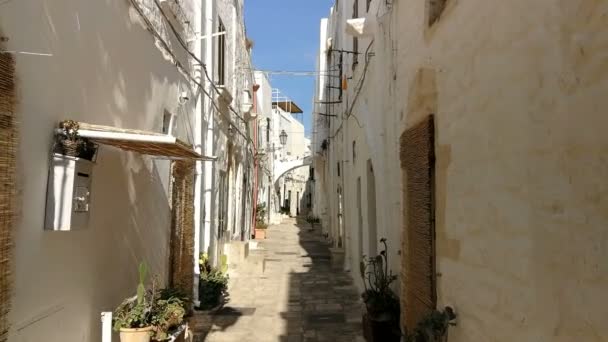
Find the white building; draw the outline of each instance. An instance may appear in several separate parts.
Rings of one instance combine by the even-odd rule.
[[[46,3],[11,1],[0,5],[0,35],[3,39],[2,62],[15,59],[15,121],[20,123],[17,157],[20,215],[13,229],[11,261],[13,273],[12,292],[0,306],[11,309],[8,317],[0,316],[0,327],[10,324],[9,341],[99,341],[101,334],[100,312],[110,311],[126,297],[133,294],[137,281],[137,264],[144,260],[163,284],[190,287],[195,299],[199,252],[208,252],[214,257],[222,253],[237,255],[250,236],[252,209],[253,152],[250,116],[253,81],[249,57],[250,45],[245,36],[243,21],[243,1],[199,1],[162,2],[133,0],[118,2],[60,2]],[[67,118],[80,122],[80,136],[100,144],[95,163],[78,162],[91,170],[73,177],[90,179],[90,187],[77,186],[76,194],[56,192],[51,185],[55,170],[51,153],[58,123]],[[73,208],[73,215],[87,218],[67,225],[49,213],[49,204]]]
[[[267,76],[262,72],[255,72],[256,83],[261,87],[257,90],[258,98],[258,145],[260,166],[265,172],[262,178],[258,177],[260,184],[258,199],[259,203],[265,203],[267,209],[267,223],[280,223],[283,217],[280,213],[293,216],[306,213],[309,205],[304,201],[306,197],[306,183],[309,177],[309,170],[310,140],[305,137],[304,125],[293,116],[302,112],[297,104],[281,94],[279,90],[272,88]],[[283,142],[281,137],[284,133]]]
[[[535,2],[456,1],[446,0],[380,1],[341,0],[332,8],[328,18],[321,21],[319,66],[314,123],[313,149],[316,186],[314,209],[336,246],[345,248],[345,266],[361,284],[356,269],[362,255],[374,255],[379,251],[378,238],[388,238],[390,269],[401,276],[394,289],[401,297],[402,326],[410,331],[434,309],[452,305],[458,314],[457,326],[450,328],[449,341],[602,341],[608,339],[608,331],[601,318],[607,315],[608,270],[600,265],[606,265],[606,237],[605,152],[608,146],[603,108],[607,108],[608,70],[606,66],[607,12],[605,1]]]

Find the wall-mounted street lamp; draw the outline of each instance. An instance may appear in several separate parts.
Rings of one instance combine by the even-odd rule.
[[[285,146],[287,142],[287,138],[288,136],[284,129],[282,130],[279,136],[281,145]]]

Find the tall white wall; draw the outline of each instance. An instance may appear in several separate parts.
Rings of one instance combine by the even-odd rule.
[[[13,1],[2,4],[0,12],[0,28],[8,39],[8,50],[49,54],[45,55],[16,54],[19,100],[18,115],[21,126],[19,158],[22,216],[16,231],[15,250],[15,290],[10,318],[12,325],[10,341],[96,341],[100,339],[100,312],[111,310],[124,298],[134,293],[137,281],[137,264],[144,260],[150,265],[150,274],[158,276],[163,283],[168,276],[170,217],[169,161],[156,161],[140,155],[102,146],[93,172],[90,221],[87,230],[67,232],[43,231],[49,154],[53,129],[61,119],[72,119],[92,123],[160,132],[165,109],[178,114],[178,135],[183,141],[191,142],[192,102],[180,107],[177,102],[179,92],[188,89],[188,82],[156,46],[152,37],[126,2],[91,2],[69,1],[56,2]],[[178,45],[166,31],[163,36],[173,48]],[[157,27],[167,28],[156,19]]]
[[[399,138],[403,131],[428,114],[435,114],[436,192],[436,262],[438,274],[438,306],[453,305],[459,313],[458,326],[450,328],[450,341],[584,341],[605,341],[608,333],[600,318],[606,316],[606,297],[600,289],[606,287],[605,252],[598,246],[606,243],[603,191],[605,162],[600,157],[608,144],[602,128],[605,118],[599,108],[606,107],[606,98],[599,95],[608,88],[605,57],[607,5],[601,1],[525,2],[450,1],[437,24],[428,28],[428,0],[394,1],[392,7],[373,1],[371,11],[378,23],[365,82],[350,119],[340,127],[339,121],[330,128],[331,142],[327,158],[322,161],[330,184],[328,193],[335,193],[335,163],[343,160],[348,232],[353,232],[347,252],[359,252],[357,225],[356,181],[360,176],[363,195],[366,191],[365,159],[372,160],[376,177],[378,237],[388,237],[393,271],[400,271],[398,266],[403,209],[403,173],[399,164]],[[345,70],[355,83],[361,76],[365,58],[362,54],[353,73],[348,63]],[[351,38],[338,28],[335,36],[345,39],[341,47],[348,50]],[[356,91],[350,82],[344,103],[352,103]],[[352,12],[352,1],[340,1],[343,14]],[[357,162],[352,162],[352,141],[357,141]],[[367,222],[367,205],[361,207],[364,229]],[[332,217],[337,210],[330,200],[329,207]],[[369,45],[360,40],[360,53]]]

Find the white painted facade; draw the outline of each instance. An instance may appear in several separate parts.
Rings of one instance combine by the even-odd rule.
[[[260,167],[264,172],[259,174],[260,190],[258,194],[258,203],[267,203],[267,222],[279,224],[284,216],[280,214],[280,208],[289,202],[289,212],[291,216],[305,213],[308,207],[304,201],[306,194],[306,183],[309,177],[309,171],[310,139],[305,137],[304,125],[300,122],[290,113],[276,106],[276,99],[277,89],[273,90],[267,76],[262,72],[255,72],[256,83],[261,86],[257,92],[258,98],[258,143]],[[280,136],[283,131],[287,134],[286,145],[281,144]]]
[[[314,211],[322,217],[324,227],[334,241],[342,236],[346,253],[346,264],[357,281],[359,255],[373,252],[372,238],[388,238],[392,271],[400,273],[403,216],[405,207],[403,175],[399,159],[400,134],[429,114],[435,116],[435,217],[437,284],[437,307],[452,305],[458,313],[458,326],[450,328],[449,341],[605,341],[608,331],[600,318],[606,316],[606,295],[600,290],[608,285],[605,249],[596,247],[608,242],[604,233],[606,203],[603,159],[608,143],[604,130],[606,97],[601,95],[608,89],[608,69],[605,65],[608,9],[604,1],[514,1],[502,2],[449,0],[438,21],[429,26],[429,1],[372,1],[368,12],[365,1],[359,1],[359,16],[373,19],[373,34],[359,39],[359,64],[352,70],[352,54],[344,53],[343,69],[348,85],[341,102],[332,109],[317,103],[315,113],[339,115],[333,118],[315,114],[313,139],[316,188]],[[345,21],[353,16],[353,0],[342,0],[321,23],[320,72],[329,70],[326,53],[329,42],[334,50],[353,50],[352,37],[346,33]],[[331,98],[326,87],[329,77],[317,81],[317,101],[338,100],[338,91],[333,88]],[[375,173],[375,198],[370,194],[369,160]],[[376,234],[369,218],[375,200]],[[342,205],[344,218],[341,226],[338,214]],[[402,288],[407,287],[407,279],[401,279]],[[375,39],[367,55],[370,38]]]
[[[246,139],[228,131],[228,118],[250,139],[250,123],[239,122],[234,113],[219,113],[213,109],[210,100],[198,91],[193,79],[200,81],[209,93],[213,92],[198,63],[186,53],[154,2],[135,0],[132,5],[129,1],[95,2],[64,1],[60,2],[13,1],[0,4],[0,33],[7,38],[6,49],[15,52],[19,100],[18,117],[22,127],[19,160],[21,215],[16,229],[14,266],[15,288],[10,315],[10,341],[101,341],[100,312],[109,311],[135,291],[138,262],[146,261],[152,275],[157,275],[164,285],[169,275],[169,245],[171,218],[170,162],[102,145],[93,169],[89,227],[79,231],[61,232],[44,231],[45,199],[53,130],[61,120],[69,119],[114,127],[162,132],[165,111],[176,115],[173,134],[202,154],[219,157],[216,162],[198,162],[196,170],[196,252],[205,251],[211,246],[217,247],[212,252],[220,253],[231,240],[249,240],[252,191],[251,187],[253,150]],[[217,18],[221,17],[226,27],[226,87],[234,98],[230,105],[247,120],[247,91],[253,84],[243,27],[242,1],[188,1],[176,6],[163,2],[162,6],[191,51],[207,65],[211,78],[216,77],[217,39],[194,39],[210,33],[217,33]],[[221,241],[217,240],[218,176],[221,171],[228,175],[228,199],[226,233]]]

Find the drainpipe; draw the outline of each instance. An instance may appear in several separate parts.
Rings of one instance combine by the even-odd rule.
[[[257,105],[257,92],[260,86],[257,84],[253,84],[253,113],[256,113],[255,118],[253,121],[254,125],[253,126],[253,149],[254,153],[253,160],[254,165],[253,176],[253,190],[252,209],[253,207],[252,224],[254,231],[255,229],[257,212],[256,211],[257,206],[258,190],[258,160],[256,154],[258,143],[258,131],[257,112],[258,114]]]
[[[214,203],[214,190],[213,186],[214,176],[214,163],[206,160],[203,167],[204,177],[203,194],[204,202],[203,207],[203,226],[202,235],[201,252],[207,252],[212,259],[214,254],[210,247],[215,246],[214,242],[212,246],[212,240],[216,238],[212,225],[214,221],[213,218],[215,212]],[[207,125],[206,129],[203,133],[204,137],[204,147],[206,155],[215,155],[214,136],[215,123],[214,110],[211,102],[214,99],[205,98],[205,113],[207,116]],[[206,0],[204,3],[204,22],[201,26],[204,28],[204,33],[209,35],[214,33],[214,25],[216,22],[214,19],[214,9],[213,0]],[[203,49],[205,57],[204,61],[212,78],[213,77],[214,47],[214,39],[205,39]],[[200,79],[205,80],[204,86],[209,94],[214,94],[210,83],[203,77]]]
[[[193,292],[193,300],[196,306],[200,305],[198,289],[199,287],[200,271],[198,263],[199,257],[201,250],[201,231],[203,228],[201,224],[202,220],[202,185],[203,165],[201,161],[196,161],[195,167],[194,184],[194,238],[193,265],[194,269]],[[202,155],[203,127],[203,122],[204,110],[202,93],[196,97],[196,105],[194,115],[194,147],[196,152]],[[202,3],[194,8],[194,24],[195,32],[202,35]],[[201,40],[196,39],[194,45],[194,54],[200,59],[202,58],[203,46]],[[202,79],[202,66],[196,64],[193,68],[195,75],[198,79]]]

